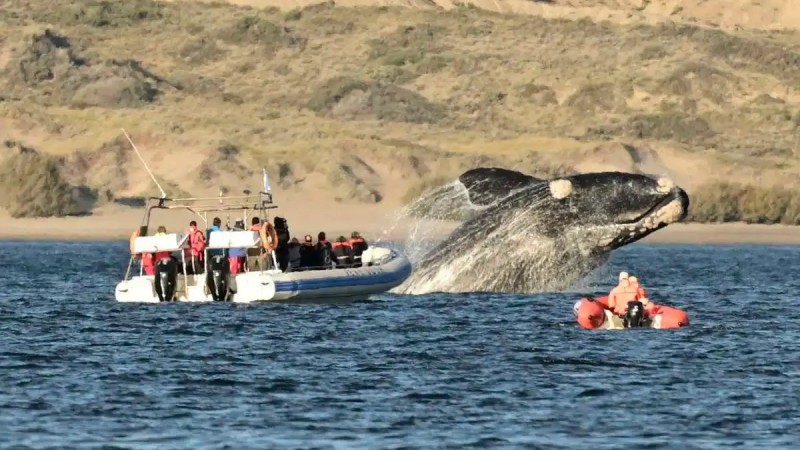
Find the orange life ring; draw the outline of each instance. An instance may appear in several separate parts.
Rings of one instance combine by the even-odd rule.
[[[137,229],[131,234],[130,241],[130,249],[131,255],[135,255],[136,254],[134,250],[135,248],[135,240],[139,235],[139,229]]]
[[[278,242],[278,238],[277,233],[273,225],[268,222],[266,222],[260,227],[259,232],[261,239],[263,248],[268,252],[274,251],[277,246]],[[269,233],[269,236],[266,234]]]

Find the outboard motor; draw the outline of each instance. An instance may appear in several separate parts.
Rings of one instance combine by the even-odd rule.
[[[217,255],[212,257],[209,263],[209,269],[207,273],[207,278],[206,282],[208,288],[211,293],[213,301],[227,301],[229,292],[228,283],[228,278],[230,271],[230,267],[226,257],[219,255]]]
[[[633,301],[628,303],[628,308],[624,320],[624,324],[625,328],[636,328],[645,326],[645,322],[644,305],[639,301]]]
[[[171,258],[164,258],[159,260],[155,268],[155,289],[160,301],[163,302],[168,302],[173,301],[176,293],[177,271],[177,262]]]

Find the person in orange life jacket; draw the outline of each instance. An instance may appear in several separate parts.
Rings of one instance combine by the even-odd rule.
[[[204,257],[204,252],[206,245],[206,239],[204,233],[198,229],[196,221],[192,220],[187,231],[190,247],[184,250],[184,256],[187,266],[187,274],[197,274],[202,273]]]
[[[627,272],[620,272],[619,277],[619,283],[616,287],[612,289],[609,295],[608,304],[609,308],[616,314],[623,317],[627,311],[628,303],[639,299],[643,291],[637,285],[632,285]]]
[[[353,266],[358,267],[362,266],[361,259],[363,252],[369,248],[367,242],[360,236],[359,232],[353,231],[351,234],[351,238],[349,242],[353,252]]]
[[[646,312],[650,313],[654,308],[654,304],[649,301],[649,297],[647,293],[644,288],[640,285],[637,277],[631,275],[628,279],[631,290],[635,291],[636,296],[635,298],[641,302],[644,306]]]
[[[327,241],[325,232],[318,232],[318,241],[316,245],[317,258],[316,261],[316,266],[321,268],[328,269],[332,268],[332,263],[338,264],[337,258],[333,252],[331,243]]]
[[[340,236],[335,243],[332,244],[332,249],[335,256],[338,262],[341,267],[348,267],[352,264],[353,254],[353,250],[349,242],[344,236]]]

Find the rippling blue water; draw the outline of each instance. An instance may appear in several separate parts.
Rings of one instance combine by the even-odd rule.
[[[619,269],[638,274],[653,298],[688,309],[693,326],[679,330],[583,331],[574,322],[572,308],[577,294],[380,296],[374,301],[344,306],[302,305],[125,305],[114,302],[113,287],[125,270],[127,243],[112,244],[0,242],[0,446],[4,448],[185,448],[189,449],[342,448],[733,448],[793,448],[800,435],[800,326],[797,302],[799,247],[733,246],[652,246],[637,244],[618,251],[590,291],[605,291]]]

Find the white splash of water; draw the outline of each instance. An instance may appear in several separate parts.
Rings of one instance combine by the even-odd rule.
[[[408,231],[407,253],[414,266],[412,275],[392,292],[408,294],[420,294],[434,292],[503,292],[530,293],[562,291],[575,285],[605,262],[605,257],[592,252],[597,246],[610,241],[617,231],[615,227],[598,226],[565,228],[564,232],[549,237],[543,230],[552,202],[547,182],[528,187],[525,196],[530,202],[523,208],[511,207],[495,211],[494,226],[491,232],[481,223],[467,224],[441,242],[434,239],[434,228],[427,219],[416,219]],[[457,181],[426,193],[399,212],[398,219],[422,216],[426,218],[451,218],[477,209],[469,201],[466,189]]]
[[[442,232],[442,221],[450,221],[461,222],[466,215],[473,209],[469,203],[468,192],[462,183],[456,181],[428,190],[412,202],[395,213],[391,220],[391,224],[375,242],[387,242],[392,236],[396,237],[400,236],[404,243],[404,252],[413,264],[419,262],[431,250],[436,247],[447,234]]]
[[[593,269],[598,259],[585,253],[566,236],[547,238],[538,229],[540,211],[533,204],[531,209],[514,211],[509,217],[501,218],[502,222],[496,229],[486,234],[478,228],[452,237],[444,244],[431,249],[416,266],[414,272],[404,284],[394,290],[399,293],[418,294],[434,292],[500,292],[533,293],[566,289]]]

